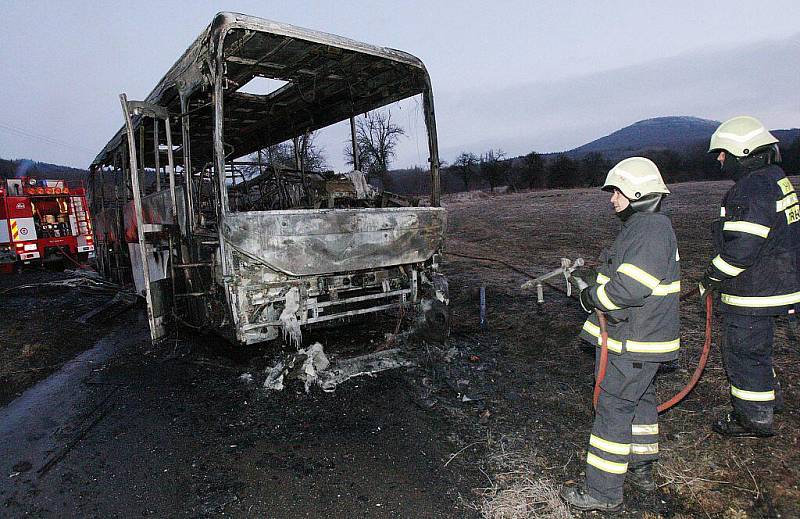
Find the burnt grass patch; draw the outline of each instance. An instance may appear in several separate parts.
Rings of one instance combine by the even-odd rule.
[[[89,290],[55,286],[40,286],[33,288],[19,288],[23,285],[38,284],[64,280],[72,276],[67,272],[54,272],[41,269],[25,269],[20,273],[0,274],[0,405],[4,405],[34,384],[57,370],[77,354],[89,348],[108,331],[108,327],[96,327],[75,321],[82,315],[110,299],[112,295]]]

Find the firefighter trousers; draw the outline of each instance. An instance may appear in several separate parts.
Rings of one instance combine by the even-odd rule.
[[[744,426],[755,430],[772,432],[773,410],[780,410],[783,404],[782,392],[772,365],[773,338],[775,316],[756,316],[725,313],[724,318],[725,334],[722,350],[723,361],[730,385],[731,400],[736,418]]]
[[[632,361],[625,356],[609,354],[605,378],[602,383],[588,449],[586,472],[586,490],[592,497],[608,502],[621,502],[623,497],[623,484],[628,467],[658,460],[658,424],[657,401],[654,380],[659,366],[657,362]],[[596,365],[599,365],[599,347],[596,356]]]

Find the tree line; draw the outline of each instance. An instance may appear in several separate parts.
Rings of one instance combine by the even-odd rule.
[[[576,158],[566,153],[545,155],[535,152],[509,159],[501,149],[490,149],[481,154],[462,152],[450,164],[443,164],[441,171],[442,192],[449,193],[469,191],[477,189],[494,191],[500,187],[510,190],[591,187],[602,185],[609,170],[622,157],[617,154],[613,159],[600,152],[591,152]],[[657,165],[667,183],[706,180],[719,180],[727,178],[721,173],[716,157],[707,152],[707,143],[699,142],[682,153],[671,149],[654,149],[639,151],[635,153],[650,159]],[[430,180],[421,167],[392,171],[391,178],[387,187],[399,193],[412,194],[423,194],[430,190]],[[781,146],[782,166],[788,174],[800,174],[800,136],[787,146]]]
[[[84,180],[89,173],[85,170],[35,161],[27,159],[16,159],[12,160],[0,158],[0,178],[9,179],[21,177],[31,177],[39,179],[47,178],[73,180]]]

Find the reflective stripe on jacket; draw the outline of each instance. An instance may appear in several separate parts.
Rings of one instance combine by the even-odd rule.
[[[800,205],[793,186],[780,167],[770,165],[743,175],[726,194],[722,203],[719,219],[714,222],[712,232],[716,254],[711,261],[714,277],[723,280],[720,299],[725,312],[755,315],[782,315],[794,308],[800,308]]]
[[[680,344],[679,335],[679,312],[680,274],[677,241],[669,219],[661,213],[634,213],[623,223],[622,228],[611,248],[602,252],[598,269],[598,285],[589,288],[592,298],[609,317],[608,328],[609,337],[608,346],[610,352],[629,356],[635,359],[658,362],[676,359]],[[585,323],[581,331],[581,337],[594,345],[600,345],[600,329],[594,312]]]

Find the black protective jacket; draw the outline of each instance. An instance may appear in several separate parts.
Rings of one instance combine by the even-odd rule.
[[[586,289],[592,301],[608,315],[608,352],[627,356],[632,359],[657,362],[677,359],[679,347],[679,312],[680,274],[677,241],[668,217],[659,213],[635,212],[625,221],[611,248],[603,251],[598,268],[598,284]],[[580,337],[595,345],[600,345],[600,331],[596,315],[592,313],[584,324]]]
[[[794,187],[778,165],[768,165],[744,174],[725,195],[720,210],[720,218],[713,223],[712,232],[716,255],[712,260],[709,270],[710,276],[723,281],[720,298],[723,312],[753,315],[777,315],[800,309],[800,207]]]

